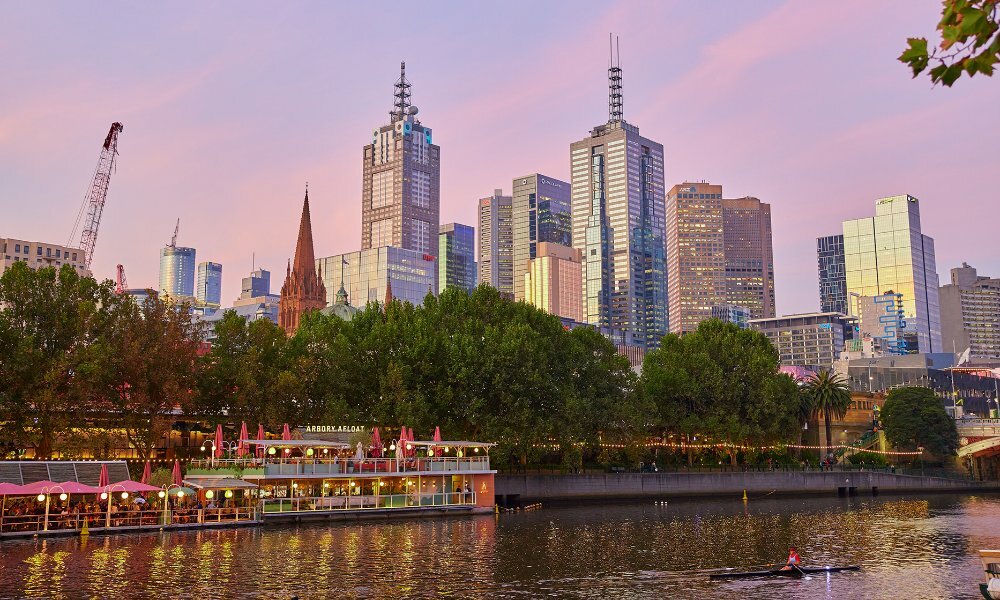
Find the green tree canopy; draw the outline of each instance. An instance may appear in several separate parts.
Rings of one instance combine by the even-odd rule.
[[[826,439],[827,445],[832,445],[832,419],[844,419],[851,402],[851,394],[850,389],[843,377],[826,370],[818,373],[806,382],[802,390],[803,395],[807,398],[807,402],[813,418],[823,417],[825,425]]]
[[[970,77],[980,74],[991,77],[1000,58],[1000,2],[996,0],[942,0],[942,15],[937,27],[941,34],[941,40],[937,48],[930,49],[926,38],[908,38],[908,48],[897,59],[909,66],[915,78],[928,68],[931,80],[949,87],[963,75]]]
[[[881,420],[885,430],[887,440],[895,447],[901,450],[914,451],[921,447],[934,456],[944,457],[954,455],[958,447],[958,434],[954,420],[948,415],[940,399],[929,389],[921,387],[905,387],[892,390],[888,395],[881,412]]]

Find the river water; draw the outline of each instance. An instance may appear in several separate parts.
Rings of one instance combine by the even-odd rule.
[[[97,598],[335,598],[498,597],[521,598],[812,598],[977,598],[981,572],[978,549],[1000,547],[1000,496],[932,496],[925,498],[861,498],[751,499],[746,505],[738,500],[646,502],[558,507],[494,516],[314,524],[43,540],[6,540],[0,543],[0,597]],[[708,574],[721,567],[750,567],[784,560],[789,545],[796,545],[807,565],[862,565],[862,571],[810,577],[805,579],[709,582]]]

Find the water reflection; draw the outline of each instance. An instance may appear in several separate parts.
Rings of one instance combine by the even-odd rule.
[[[308,525],[254,529],[231,529],[87,538],[0,541],[0,597],[135,597],[167,592],[172,597],[394,597],[483,596],[604,598],[609,597],[871,598],[892,597],[905,588],[907,598],[974,597],[980,576],[978,548],[1000,546],[1000,500],[994,497],[937,496],[926,500],[894,499],[823,499],[692,502],[649,503],[547,508],[539,511],[490,517]],[[789,545],[796,545],[807,564],[861,564],[864,571],[797,580],[708,582],[707,574],[720,567],[754,567],[782,561]]]

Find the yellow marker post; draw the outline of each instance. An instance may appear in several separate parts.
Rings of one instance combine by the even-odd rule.
[[[85,517],[85,519],[81,529],[80,534],[82,536],[88,536],[89,534],[89,529],[88,518]]]
[[[742,500],[745,502],[749,501],[748,500],[748,498],[746,490],[744,488]]]

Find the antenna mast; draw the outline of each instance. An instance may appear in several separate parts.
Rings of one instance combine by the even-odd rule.
[[[411,85],[405,75],[405,61],[400,63],[401,72],[399,80],[395,83],[394,90],[394,110],[390,111],[391,121],[394,122],[403,118],[410,106],[410,91]]]
[[[620,50],[618,47],[618,38],[616,37],[612,40],[611,34],[609,34],[609,46],[611,62],[608,70],[609,86],[609,122],[623,121],[622,71],[620,64]]]

